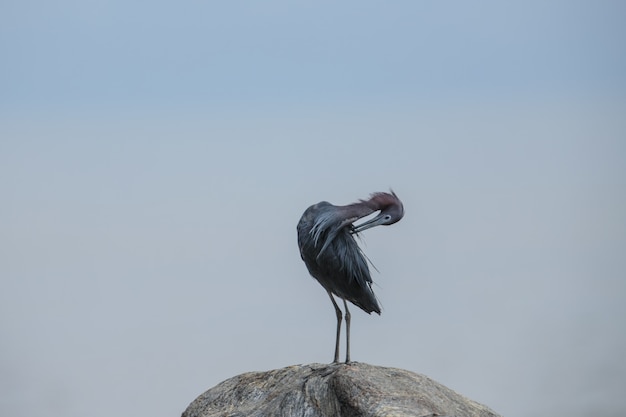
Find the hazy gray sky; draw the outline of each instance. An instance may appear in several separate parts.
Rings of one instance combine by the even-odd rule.
[[[353,360],[421,372],[509,417],[534,415],[619,416],[626,414],[626,273],[626,6],[619,1],[355,2],[131,2],[125,1],[3,2],[0,15],[0,329],[0,414],[16,416],[177,416],[199,393],[238,373],[332,360],[335,315],[323,289],[307,272],[297,250],[295,225],[305,208],[323,199],[342,205],[392,187],[405,203],[406,216],[398,225],[364,232],[364,249],[380,272],[374,272],[375,290],[383,306],[382,316],[369,316],[353,307]]]

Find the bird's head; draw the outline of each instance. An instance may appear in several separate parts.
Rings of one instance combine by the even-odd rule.
[[[354,227],[353,232],[358,233],[373,227],[381,225],[387,226],[395,223],[402,219],[404,213],[403,204],[392,190],[390,193],[386,193],[380,192],[372,194],[369,200],[362,202],[374,210],[380,211],[377,216],[369,220]]]

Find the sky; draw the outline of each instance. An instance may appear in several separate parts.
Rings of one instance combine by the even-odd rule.
[[[391,187],[404,202],[405,218],[395,225],[366,231],[361,245],[378,270],[372,269],[375,291],[384,309],[380,317],[352,308],[352,360],[420,372],[508,417],[533,415],[618,416],[626,414],[626,191],[626,6],[620,1],[429,1],[264,2],[26,1],[0,3],[0,414],[17,416],[178,416],[200,393],[236,374],[332,360],[336,317],[324,289],[309,276],[296,247],[296,224],[307,206],[325,200],[342,206]]]

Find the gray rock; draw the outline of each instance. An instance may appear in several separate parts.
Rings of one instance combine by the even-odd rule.
[[[210,389],[193,401],[183,413],[183,417],[295,416],[304,417],[356,417],[409,416],[500,417],[486,406],[468,399],[425,376],[400,369],[388,368],[353,362],[349,364],[321,364],[297,365],[265,372],[250,372],[233,377]]]

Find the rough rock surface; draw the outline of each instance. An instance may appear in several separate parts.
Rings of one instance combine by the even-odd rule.
[[[500,417],[486,406],[468,399],[425,376],[400,369],[388,368],[353,362],[349,364],[321,364],[297,365],[271,371],[245,373],[227,380],[210,389],[193,401],[183,413],[182,417],[236,417],[251,416],[354,417],[411,416]]]

